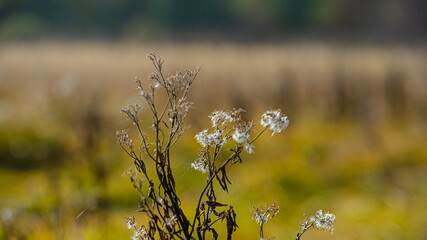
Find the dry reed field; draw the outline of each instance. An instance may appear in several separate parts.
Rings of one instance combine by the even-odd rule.
[[[427,176],[427,56],[425,47],[383,46],[333,46],[325,44],[231,44],[113,43],[83,42],[77,43],[41,42],[29,44],[8,43],[0,45],[0,239],[127,239],[131,236],[122,217],[134,214],[138,197],[122,173],[132,166],[132,162],[125,158],[114,138],[114,130],[133,127],[120,113],[121,107],[139,100],[136,93],[135,76],[143,80],[153,70],[145,55],[153,50],[165,59],[164,71],[169,74],[179,70],[202,67],[188,99],[196,106],[188,115],[191,127],[176,150],[176,174],[185,209],[192,209],[202,177],[188,166],[197,158],[198,146],[193,136],[209,125],[208,115],[214,110],[240,108],[247,110],[243,118],[258,121],[264,110],[281,109],[292,123],[283,135],[262,138],[263,144],[255,144],[255,155],[247,155],[241,167],[230,170],[229,177],[233,183],[229,194],[218,194],[232,204],[238,215],[239,230],[234,234],[235,239],[256,239],[258,227],[250,218],[250,206],[277,201],[282,211],[266,228],[267,234],[282,239],[295,239],[303,213],[309,215],[321,208],[333,212],[337,217],[334,236],[319,231],[306,234],[308,239],[427,239],[427,191],[425,184]],[[143,105],[143,112],[149,108]]]
[[[130,92],[134,76],[145,78],[145,74],[150,72],[149,65],[145,60],[145,53],[154,50],[167,59],[167,67],[170,72],[200,66],[202,81],[196,85],[195,98],[203,97],[201,104],[209,103],[207,112],[219,105],[255,105],[259,102],[286,108],[288,112],[310,108],[324,115],[346,113],[358,117],[372,116],[376,114],[383,115],[387,118],[388,114],[409,115],[420,113],[426,102],[425,91],[426,87],[425,48],[383,47],[333,47],[325,45],[304,44],[298,45],[254,45],[240,46],[229,44],[216,45],[202,44],[119,44],[97,43],[65,44],[57,43],[41,43],[39,44],[7,44],[1,47],[1,80],[3,95],[19,100],[25,97],[42,100],[43,96],[60,95],[72,90],[99,92],[114,90],[114,94],[104,101],[112,101]],[[222,101],[211,101],[218,92]],[[211,85],[215,85],[215,91],[212,91]]]

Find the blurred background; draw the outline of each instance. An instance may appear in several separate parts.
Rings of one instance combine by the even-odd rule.
[[[177,183],[184,209],[192,211],[195,204],[194,194],[200,193],[205,176],[191,169],[189,164],[197,158],[199,147],[193,138],[195,134],[210,125],[208,116],[213,110],[240,108],[246,109],[245,119],[258,122],[264,110],[280,108],[291,119],[291,125],[283,133],[272,136],[265,134],[255,143],[255,155],[244,155],[244,163],[230,167],[229,176],[232,182],[229,194],[221,194],[219,201],[233,205],[238,215],[235,239],[258,239],[258,226],[251,220],[249,207],[277,202],[283,211],[265,227],[266,236],[281,239],[295,239],[301,220],[320,209],[333,212],[337,217],[335,235],[317,231],[307,233],[306,239],[427,239],[427,50],[427,2],[422,0],[190,0],[183,1],[162,0],[0,0],[0,239],[129,239],[132,233],[126,226],[123,218],[135,214],[139,197],[127,178],[121,176],[133,163],[123,154],[115,139],[115,130],[133,127],[120,112],[121,106],[141,101],[136,94],[135,75],[143,79],[154,70],[145,56],[147,52],[156,51],[165,59],[165,71],[169,73],[199,66],[202,70],[189,97],[196,104],[187,121],[191,127],[174,150]],[[137,222],[145,222],[145,216],[137,213]]]

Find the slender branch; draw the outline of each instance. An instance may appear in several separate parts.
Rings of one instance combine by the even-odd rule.
[[[261,136],[268,127],[269,126],[266,127],[253,139],[248,143],[251,144]]]
[[[314,225],[315,222],[312,222],[308,227],[304,228],[302,232],[298,233],[297,236],[296,240],[300,240],[301,236],[310,228]]]
[[[237,157],[238,153],[236,153],[236,151],[225,161],[224,161],[222,165],[216,170],[214,174],[211,175],[208,179],[207,183],[201,193],[198,199],[198,202],[196,208],[196,212],[195,216],[193,220],[192,228],[190,234],[191,236],[193,232],[195,227],[195,222],[199,211],[200,205],[202,199],[204,194],[208,188],[210,183],[212,182],[215,177],[229,162]]]

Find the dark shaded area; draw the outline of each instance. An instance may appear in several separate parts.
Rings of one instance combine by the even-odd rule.
[[[427,20],[427,2],[420,0],[381,0],[377,1],[361,0],[266,0],[262,1],[222,0],[207,0],[203,1],[191,0],[182,1],[164,0],[153,1],[145,0],[68,0],[61,1],[48,0],[0,0],[0,40],[28,40],[40,38],[50,38],[83,39],[98,38],[114,40],[127,39],[206,39],[216,36],[222,39],[253,40],[272,40],[287,37],[313,37],[323,39],[370,39],[386,41],[419,41],[425,39],[427,31],[425,27]]]

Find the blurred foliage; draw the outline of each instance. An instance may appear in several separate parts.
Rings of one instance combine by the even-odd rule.
[[[0,38],[5,39],[9,39],[11,38],[19,40],[28,40],[43,36],[48,33],[49,26],[42,21],[38,17],[27,14],[18,14],[10,16],[2,22],[2,26],[0,30]]]
[[[2,45],[0,52],[0,239],[129,239],[132,233],[126,227],[123,217],[135,214],[139,197],[126,178],[120,175],[133,165],[114,140],[114,130],[133,127],[118,111],[124,105],[139,101],[132,78],[136,75],[143,78],[153,70],[144,57],[149,50],[159,50],[165,59],[165,72],[200,66],[202,70],[188,99],[196,104],[189,117],[191,127],[173,153],[177,185],[185,211],[192,211],[206,176],[191,169],[189,165],[198,155],[199,146],[193,138],[196,133],[211,123],[207,116],[216,109],[246,108],[245,118],[258,122],[262,112],[271,108],[280,108],[290,117],[291,125],[280,135],[264,136],[255,144],[255,155],[245,155],[243,163],[231,167],[228,174],[232,183],[229,192],[216,196],[232,204],[237,213],[238,229],[235,239],[257,239],[258,227],[251,219],[250,206],[276,201],[283,211],[265,227],[267,237],[275,236],[279,239],[294,239],[304,214],[310,215],[321,208],[337,215],[335,239],[427,239],[427,188],[427,152],[426,91],[425,50],[414,48],[337,48],[329,46],[307,45],[298,46],[264,45],[239,46],[235,45],[134,45],[45,43]],[[323,232],[307,233],[306,239],[331,239],[330,235]],[[142,215],[136,214],[139,224],[145,221]],[[154,169],[148,162],[148,169]]]
[[[427,32],[424,26],[427,20],[424,12],[427,6],[424,0],[383,0],[379,1],[359,0],[219,0],[206,0],[202,1],[192,0],[179,1],[167,0],[68,0],[61,1],[48,0],[0,0],[0,39],[25,39],[61,37],[66,38],[106,38],[110,39],[137,38],[149,39],[168,36],[170,37],[192,39],[203,36],[219,35],[224,38],[246,40],[268,39],[274,37],[297,35],[315,35],[319,37],[333,36],[337,37],[348,36],[364,38],[382,38],[398,40],[414,40],[425,37]]]

